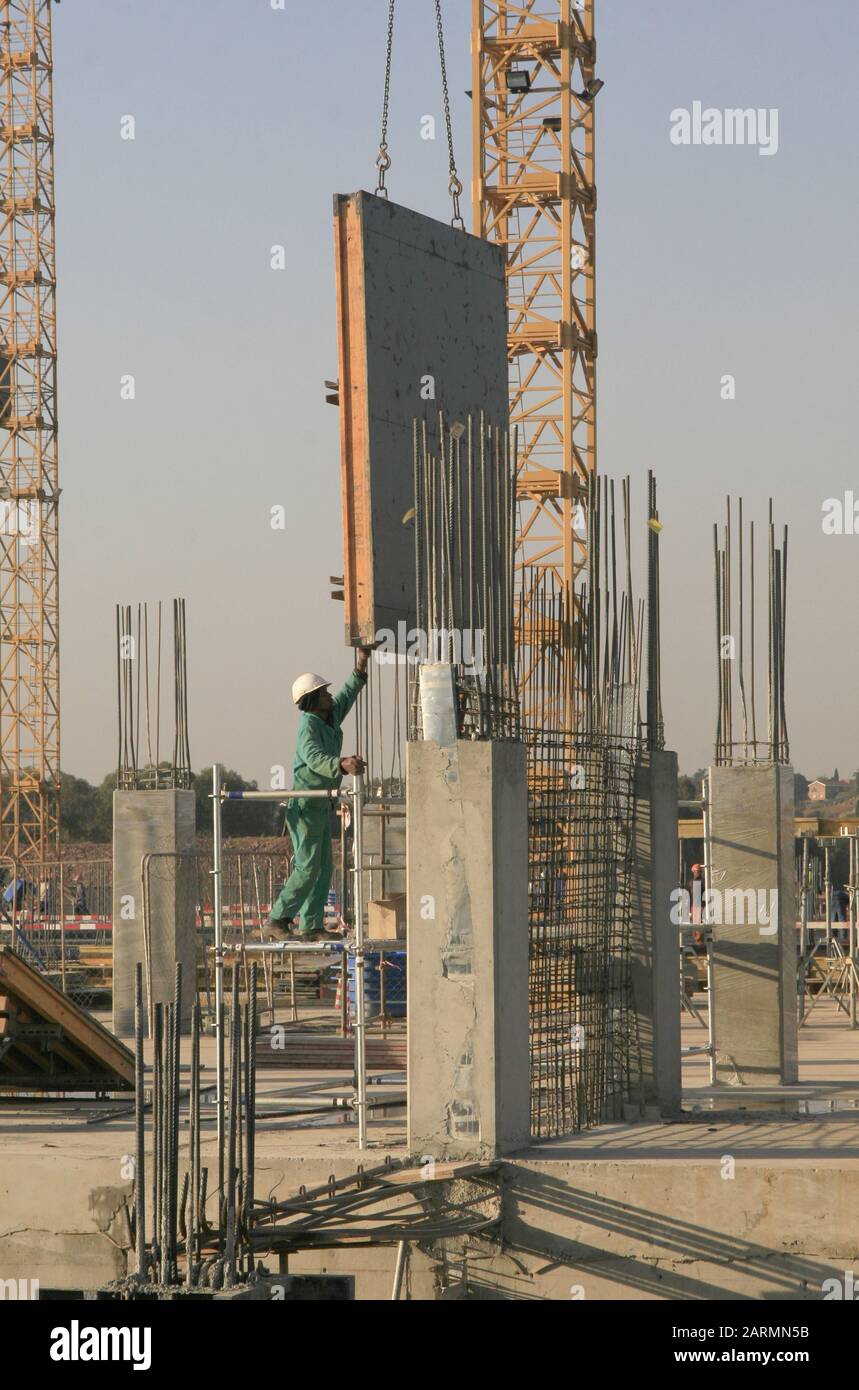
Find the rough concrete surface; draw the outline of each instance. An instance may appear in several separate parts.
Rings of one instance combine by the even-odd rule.
[[[427,741],[408,744],[408,847],[409,1144],[415,1152],[441,1158],[494,1157],[526,1142],[530,1124],[528,1032],[527,874],[527,795],[524,748],[516,744],[458,741],[449,748]]]
[[[859,1036],[843,1025],[829,1004],[801,1032],[800,1084],[779,1089],[706,1085],[706,1058],[684,1058],[684,1117],[675,1123],[610,1124],[583,1134],[528,1146],[503,1161],[502,1228],[497,1236],[440,1243],[432,1254],[410,1253],[405,1288],[413,1299],[820,1299],[823,1280],[859,1268]],[[0,1279],[38,1279],[44,1288],[94,1288],[125,1274],[131,1246],[127,1209],[133,1192],[126,1165],[133,1148],[133,1120],[127,1113],[95,1126],[85,1117],[108,1107],[72,1101],[0,1107]],[[370,1120],[370,1150],[359,1153],[352,1124],[297,1128],[294,1120],[282,1117],[258,1122],[256,1195],[288,1196],[304,1184],[309,1188],[407,1152],[403,1123]],[[389,1300],[397,1251],[386,1247],[301,1253],[290,1258],[289,1272],[355,1274],[357,1298]],[[349,1093],[349,1077],[299,1071],[284,1073],[260,1072],[259,1107],[281,1108],[288,1095]],[[214,1124],[206,1122],[203,1163],[214,1164]],[[212,1078],[213,1041],[206,1037],[203,1048],[204,1082]],[[700,1040],[701,1028],[687,1020],[683,1032],[684,1046]],[[391,1096],[392,1087],[372,1087],[371,1094]]]
[[[152,1002],[168,1003],[173,1001],[175,965],[179,960],[183,965],[182,1030],[188,1032],[195,979],[195,879],[192,864],[171,858],[178,852],[192,851],[195,846],[195,794],[188,790],[115,791],[113,813],[113,1031],[120,1037],[131,1037],[134,1026],[134,987],[136,963],[145,961],[142,863],[144,856],[152,855],[149,872],[151,943]]]
[[[787,766],[711,767],[710,772],[712,862],[711,885],[720,896],[721,918],[713,928],[713,953],[717,1076],[723,1080],[739,1076],[745,1084],[789,1084],[797,1079],[796,938],[793,769]]]
[[[677,931],[670,922],[670,895],[677,878],[677,756],[673,752],[652,750],[641,760],[636,773],[635,837],[631,884],[630,937],[630,973],[639,1044],[642,1098],[645,1106],[655,1105],[663,1116],[676,1115],[681,1105],[680,992],[677,986],[680,970],[680,951]]]

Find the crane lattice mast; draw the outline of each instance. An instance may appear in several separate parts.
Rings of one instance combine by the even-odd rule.
[[[566,623],[575,622],[574,583],[585,561],[587,479],[596,470],[596,195],[594,177],[594,99],[601,84],[595,78],[594,0],[473,0],[472,46],[474,134],[474,231],[506,248],[511,419],[519,437],[517,573],[522,615],[518,631],[522,712],[526,723],[539,728],[543,714],[534,691],[529,698],[529,674],[539,667],[547,641],[571,649],[571,634],[535,617],[539,592],[549,574],[565,598]]]
[[[59,704],[58,483],[56,372],[57,362],[51,0],[0,0],[0,66],[3,90],[0,135],[2,230],[0,241],[0,633],[0,856],[20,862],[46,860],[57,856],[59,837],[60,730]]]

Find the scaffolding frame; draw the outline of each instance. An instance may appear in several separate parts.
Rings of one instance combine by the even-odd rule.
[[[212,770],[213,844],[212,894],[214,915],[215,1014],[218,1166],[219,1190],[224,1191],[225,1111],[225,1038],[223,908],[223,859],[222,808],[225,801],[264,801],[281,802],[300,798],[349,803],[352,811],[353,841],[353,891],[355,978],[355,1017],[353,1025],[355,1070],[355,1107],[358,1123],[358,1147],[367,1149],[367,1083],[365,981],[364,872],[363,853],[364,777],[359,774],[354,777],[352,791],[330,790],[230,791],[223,787],[221,764],[215,763]],[[291,950],[313,950],[316,943],[301,944],[285,942],[246,948],[255,953],[287,953]],[[328,944],[323,942],[316,947],[324,952]]]

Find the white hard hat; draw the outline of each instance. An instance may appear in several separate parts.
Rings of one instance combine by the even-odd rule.
[[[301,675],[292,684],[292,699],[297,706],[302,698],[311,693],[320,689],[327,688],[331,682],[318,675],[307,672]]]

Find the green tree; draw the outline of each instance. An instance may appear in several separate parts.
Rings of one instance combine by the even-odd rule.
[[[65,843],[110,843],[112,836],[112,797],[116,782],[116,774],[110,774],[96,787],[86,780],[65,772],[62,773],[60,810],[61,836]]]
[[[112,838],[113,814],[113,797],[117,780],[116,773],[109,773],[97,786],[69,773],[63,773],[61,793],[61,835],[64,843],[110,843]],[[276,803],[250,803],[242,806],[226,802],[223,807],[222,822],[224,835],[238,837],[263,837],[282,834],[283,813]],[[212,808],[210,796],[212,781],[211,768],[205,768],[192,779],[196,805],[196,830],[208,838],[212,831]],[[225,769],[222,775],[223,785],[230,790],[257,790],[257,783],[245,779],[233,769]]]
[[[112,841],[113,821],[113,794],[116,789],[117,779],[116,773],[112,772],[105,777],[96,789],[97,797],[97,814],[95,826],[96,834],[94,838],[99,842],[108,842]]]
[[[702,791],[702,781],[705,775],[705,769],[700,769],[691,775],[681,774],[678,778],[678,797],[681,801],[692,800],[697,801],[701,799]]]
[[[266,802],[240,804],[224,802],[222,813],[222,830],[225,837],[264,837],[281,834],[283,822],[283,812],[276,803]],[[193,777],[192,786],[196,800],[196,823],[197,833],[210,837],[212,833],[212,767],[203,769]],[[222,785],[229,790],[259,790],[257,781],[247,781],[233,769],[222,769]]]

